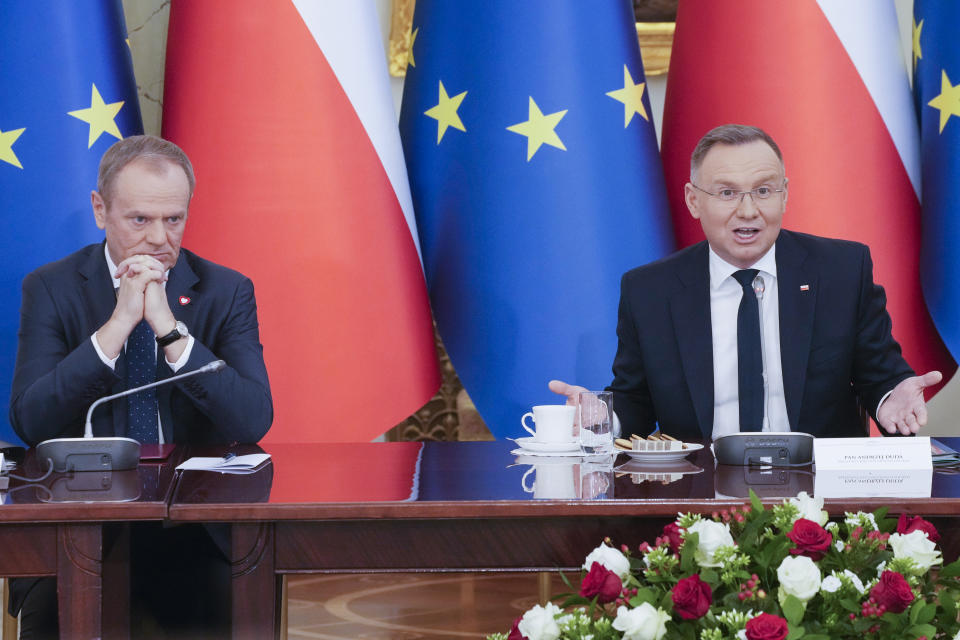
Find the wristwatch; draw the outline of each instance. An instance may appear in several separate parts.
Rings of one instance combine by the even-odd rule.
[[[157,345],[161,348],[163,348],[182,338],[187,337],[189,334],[186,325],[181,321],[177,321],[173,330],[165,335],[156,337]]]

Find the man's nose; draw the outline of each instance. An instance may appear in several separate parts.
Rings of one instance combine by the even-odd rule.
[[[166,234],[162,218],[151,222],[148,226],[146,232],[146,238],[147,242],[153,245],[163,245],[166,241]]]
[[[751,192],[742,192],[740,196],[740,200],[737,206],[737,216],[745,218],[752,218],[759,214],[759,209]]]

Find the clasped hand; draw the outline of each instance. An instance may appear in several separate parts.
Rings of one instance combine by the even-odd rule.
[[[117,356],[128,336],[140,321],[145,319],[155,334],[162,335],[171,331],[176,322],[167,302],[164,286],[167,276],[163,264],[151,256],[143,255],[136,255],[123,260],[118,266],[115,277],[118,282],[117,302],[113,313],[107,323],[97,331],[97,340],[105,354],[112,358]]]

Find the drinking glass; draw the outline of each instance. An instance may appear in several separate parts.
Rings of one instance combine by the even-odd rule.
[[[579,438],[582,452],[589,455],[599,455],[612,454],[614,450],[614,441],[611,422],[612,412],[612,392],[606,391],[586,391],[580,393],[579,400],[580,424]]]

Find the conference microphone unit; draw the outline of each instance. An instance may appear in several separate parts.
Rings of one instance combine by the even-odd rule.
[[[99,406],[107,402],[145,390],[200,374],[218,372],[226,366],[225,361],[217,359],[195,370],[104,397],[95,401],[87,411],[84,438],[57,438],[44,441],[37,445],[36,454],[39,460],[48,459],[52,462],[54,471],[60,472],[75,471],[105,471],[134,469],[139,465],[140,451],[140,442],[126,437],[94,437],[92,427],[92,413]]]

